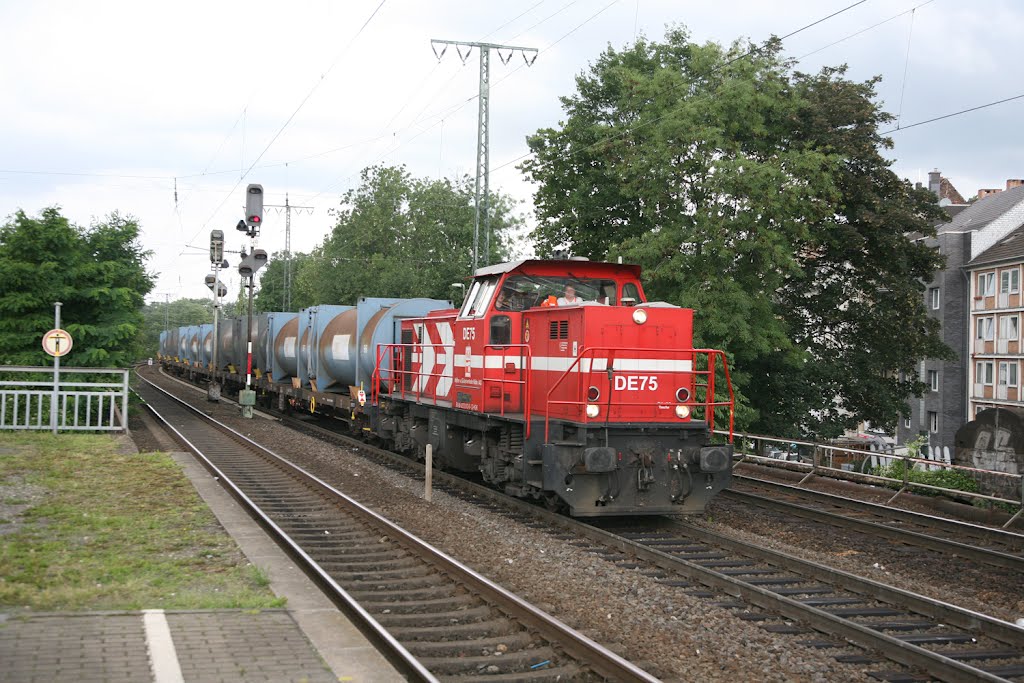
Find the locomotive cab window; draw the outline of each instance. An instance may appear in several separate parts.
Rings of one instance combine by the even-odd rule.
[[[511,321],[509,315],[496,315],[491,318],[490,325],[489,344],[496,345],[506,345],[511,343]]]
[[[594,303],[609,305],[617,305],[617,285],[616,280],[580,277],[569,275],[565,277],[515,274],[506,278],[496,299],[495,310],[502,311],[520,311],[539,306],[546,306]]]
[[[497,282],[497,278],[489,278],[475,281],[472,286],[460,312],[459,317],[464,318],[478,318],[483,316],[487,310],[495,289]]]
[[[638,288],[634,282],[628,282],[623,287],[622,305],[627,306],[633,306],[641,302]]]

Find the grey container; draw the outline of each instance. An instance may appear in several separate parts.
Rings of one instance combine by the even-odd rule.
[[[200,352],[199,335],[200,327],[196,325],[186,327],[186,342],[185,359],[188,364],[193,366],[199,363],[200,359]]]
[[[176,343],[176,356],[180,362],[188,362],[188,326],[182,326],[178,328],[178,333]]]
[[[260,330],[262,360],[260,366],[263,373],[275,382],[287,380],[295,374],[298,318],[298,313],[279,312],[267,313],[266,329]]]
[[[230,364],[238,368],[237,358],[235,357],[234,338],[234,333],[235,319],[222,317],[218,323],[217,337],[218,355],[217,361],[220,369],[226,369]]]
[[[295,352],[295,368],[294,377],[298,378],[300,387],[309,388],[311,375],[314,371],[313,361],[310,356],[311,350],[311,341],[316,318],[319,307],[315,306],[299,310],[297,324],[297,342]]]
[[[214,341],[213,334],[213,323],[200,325],[198,337],[199,344],[199,355],[198,360],[200,365],[205,368],[211,367],[212,362]]]
[[[361,298],[354,307],[322,307],[312,319],[311,377],[316,378],[318,390],[346,393],[349,386],[356,386],[370,393],[372,376],[378,362],[378,351],[381,345],[398,343],[401,338],[401,320],[409,318],[419,318],[435,310],[451,308],[451,302],[424,298],[406,299]],[[390,354],[384,353],[381,357],[381,368],[390,369]]]

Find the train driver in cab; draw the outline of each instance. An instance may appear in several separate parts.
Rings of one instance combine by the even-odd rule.
[[[576,290],[572,284],[566,284],[564,290],[563,296],[557,299],[557,306],[575,305],[579,304],[583,301],[576,295]]]
[[[496,300],[495,309],[501,311],[520,310],[521,308],[514,299],[515,291],[511,286],[505,285],[499,292]]]

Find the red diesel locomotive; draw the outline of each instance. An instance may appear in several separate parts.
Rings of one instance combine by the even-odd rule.
[[[401,340],[379,346],[371,402],[378,412],[373,430],[401,450],[422,456],[428,443],[442,467],[481,473],[486,481],[514,496],[538,498],[577,517],[702,512],[708,500],[731,481],[733,403],[726,359],[721,351],[692,348],[693,311],[663,303],[646,303],[637,266],[574,260],[529,260],[479,268],[461,308],[401,321]],[[711,444],[716,408],[729,428],[729,444]]]

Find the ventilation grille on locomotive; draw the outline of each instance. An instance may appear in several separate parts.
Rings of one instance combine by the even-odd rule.
[[[569,325],[568,320],[553,321],[550,321],[550,339],[568,339],[568,327]]]

